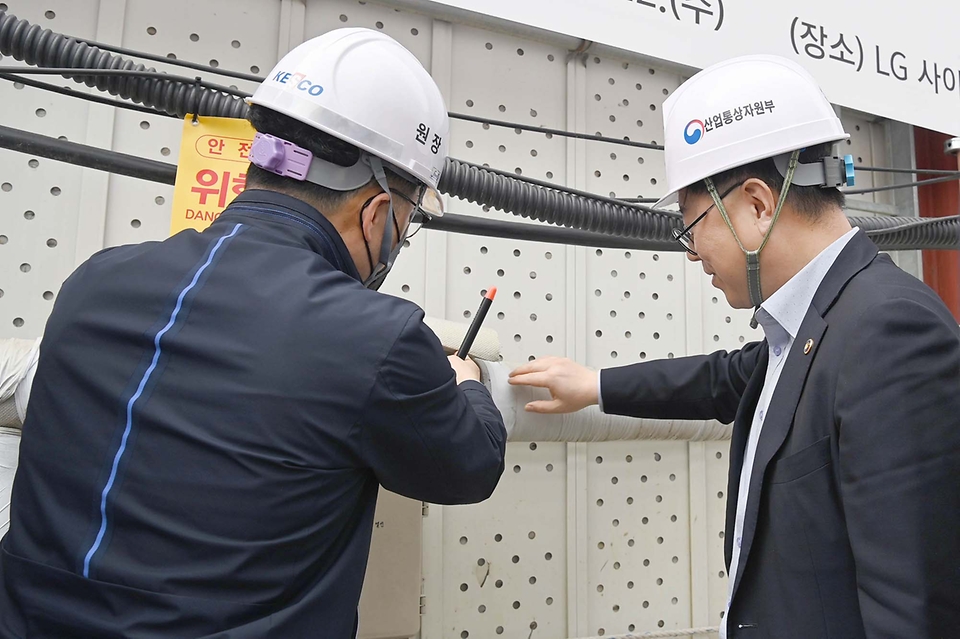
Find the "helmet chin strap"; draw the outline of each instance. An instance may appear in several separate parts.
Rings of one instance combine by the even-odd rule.
[[[784,182],[773,218],[760,246],[752,251],[745,249],[734,228],[714,183],[711,178],[706,178],[704,182],[716,206],[741,249],[746,256],[748,289],[751,303],[755,310],[754,315],[750,323],[752,328],[757,328],[756,311],[764,300],[761,289],[760,268],[760,253],[765,246],[779,217],[793,179],[799,161],[800,150],[796,150],[791,154],[784,181]]]

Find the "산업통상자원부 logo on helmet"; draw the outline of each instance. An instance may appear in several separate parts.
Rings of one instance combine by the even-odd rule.
[[[705,128],[704,123],[700,120],[695,119],[689,122],[684,129],[684,138],[687,143],[691,145],[695,144],[702,138],[705,133]]]

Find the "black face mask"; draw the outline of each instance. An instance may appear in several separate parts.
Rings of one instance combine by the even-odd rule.
[[[396,220],[396,216],[392,211],[391,206],[391,216],[396,233],[396,237],[400,238],[395,248],[391,251],[390,266],[380,265],[382,269],[378,272],[374,263],[368,242],[363,231],[363,212],[377,195],[368,199],[361,207],[359,213],[361,232],[364,242],[370,268],[370,275],[363,281],[363,285],[367,288],[376,291],[380,288],[386,277],[390,271],[402,247],[404,239],[401,235],[399,227]],[[392,236],[386,240],[392,240]]]

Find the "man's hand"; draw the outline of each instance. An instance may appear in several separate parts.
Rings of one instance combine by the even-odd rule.
[[[525,407],[527,411],[539,413],[570,413],[598,403],[598,372],[565,358],[548,357],[535,360],[519,367],[510,373],[509,383],[515,385],[534,386],[548,389],[553,399],[549,401],[543,400],[530,402]]]
[[[461,359],[455,355],[451,355],[447,357],[456,375],[457,385],[469,380],[480,381],[480,372],[479,368],[469,357],[466,359]]]

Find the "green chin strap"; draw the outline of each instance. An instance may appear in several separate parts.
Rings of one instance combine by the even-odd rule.
[[[760,272],[760,253],[766,244],[778,219],[790,188],[799,160],[800,150],[795,150],[791,155],[777,206],[770,226],[761,244],[756,250],[752,251],[745,249],[734,228],[713,181],[711,178],[706,178],[704,182],[716,206],[745,256],[747,264],[747,278],[750,300],[755,309],[759,307],[764,300],[761,289]],[[757,323],[755,317],[751,321],[751,327],[756,329]]]

